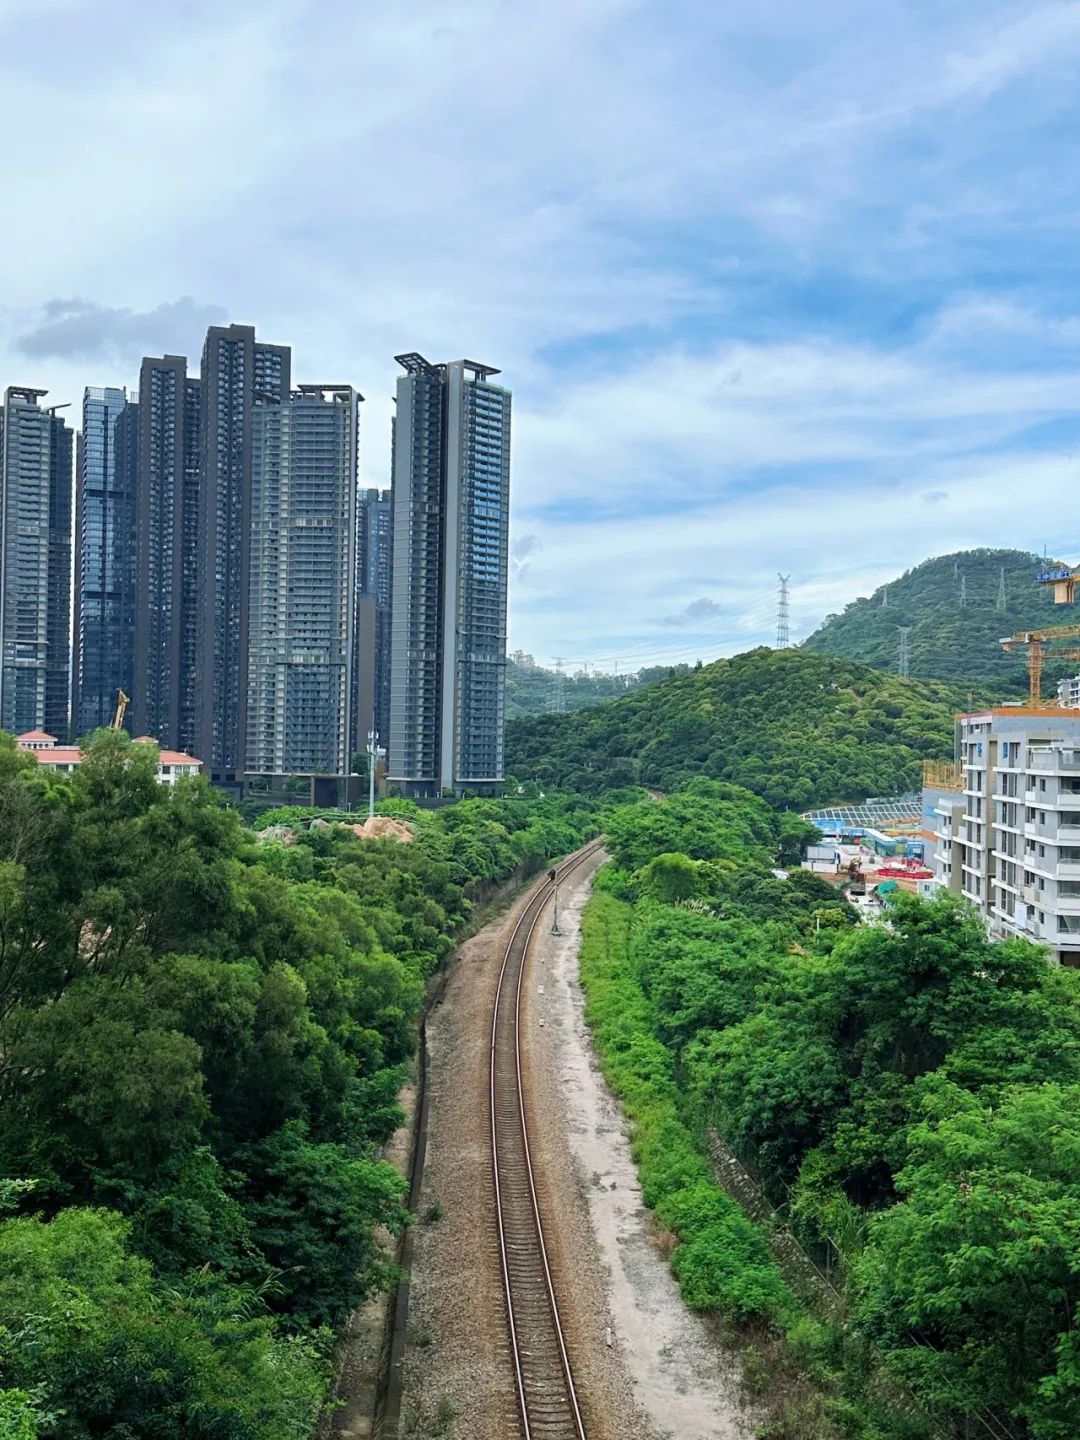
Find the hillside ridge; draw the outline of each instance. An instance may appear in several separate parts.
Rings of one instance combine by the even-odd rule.
[[[919,785],[922,759],[951,755],[954,714],[966,698],[960,689],[942,683],[896,677],[863,665],[801,649],[775,650],[759,648],[699,668],[573,715],[548,715],[514,720],[507,725],[507,771],[516,778],[591,793],[638,783],[671,791],[698,775],[735,782],[785,809],[905,791]]]
[[[1001,696],[1022,696],[1027,685],[1024,654],[1003,652],[1000,639],[1020,630],[1067,623],[1069,612],[1055,606],[1049,588],[1035,584],[1035,571],[1058,563],[1022,550],[979,548],[929,558],[870,594],[856,599],[825,620],[802,644],[802,649],[860,662],[878,670],[898,670],[901,628],[907,628],[910,675],[992,690]],[[1048,685],[1075,665],[1048,669]]]

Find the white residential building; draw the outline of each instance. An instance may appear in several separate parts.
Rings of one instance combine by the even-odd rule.
[[[1071,709],[1080,709],[1080,675],[1070,677],[1059,682],[1057,687],[1059,703],[1063,707]]]
[[[957,789],[939,787],[933,813],[936,817],[933,869],[940,884],[974,904],[985,918],[992,937],[1002,939],[1019,936],[1048,946],[1062,963],[1080,964],[1080,712],[1008,706],[959,717],[960,762]]]

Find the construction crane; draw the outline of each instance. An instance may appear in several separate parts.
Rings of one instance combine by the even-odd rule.
[[[1054,603],[1058,605],[1074,603],[1076,596],[1076,586],[1080,578],[1080,569],[1069,566],[1059,566],[1036,573],[1036,583],[1053,586]]]
[[[118,688],[117,695],[117,704],[115,714],[110,728],[117,731],[121,730],[126,712],[127,707],[130,702],[130,698],[122,688]]]
[[[1048,641],[1063,638],[1080,636],[1080,622],[1069,625],[1019,632],[1000,641],[1004,651],[1011,652],[1016,646],[1026,646],[1030,703],[1037,708],[1041,703],[1042,678],[1045,659],[1080,659],[1080,650],[1074,649],[1046,652],[1044,644]]]

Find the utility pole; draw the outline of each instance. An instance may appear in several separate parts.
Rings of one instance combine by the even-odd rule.
[[[898,627],[899,640],[898,673],[901,677],[908,677],[910,673],[909,639],[912,627]]]
[[[553,886],[553,919],[550,933],[554,935],[561,935],[562,933],[558,924],[558,902],[559,898],[558,885],[558,873],[557,869],[551,869],[548,873],[548,877]]]
[[[778,609],[776,649],[790,648],[789,615],[790,611],[788,582],[791,576],[777,572],[779,584],[778,599]]]
[[[375,809],[375,771],[378,748],[378,736],[373,728],[368,734],[367,752],[369,761],[369,818],[374,817]]]

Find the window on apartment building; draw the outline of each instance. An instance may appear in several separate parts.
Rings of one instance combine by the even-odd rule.
[[[1045,846],[1042,844],[1038,844],[1038,854],[1040,858],[1045,858]]]
[[[1039,791],[1045,793],[1046,789],[1046,782],[1044,778],[1039,778]]]

